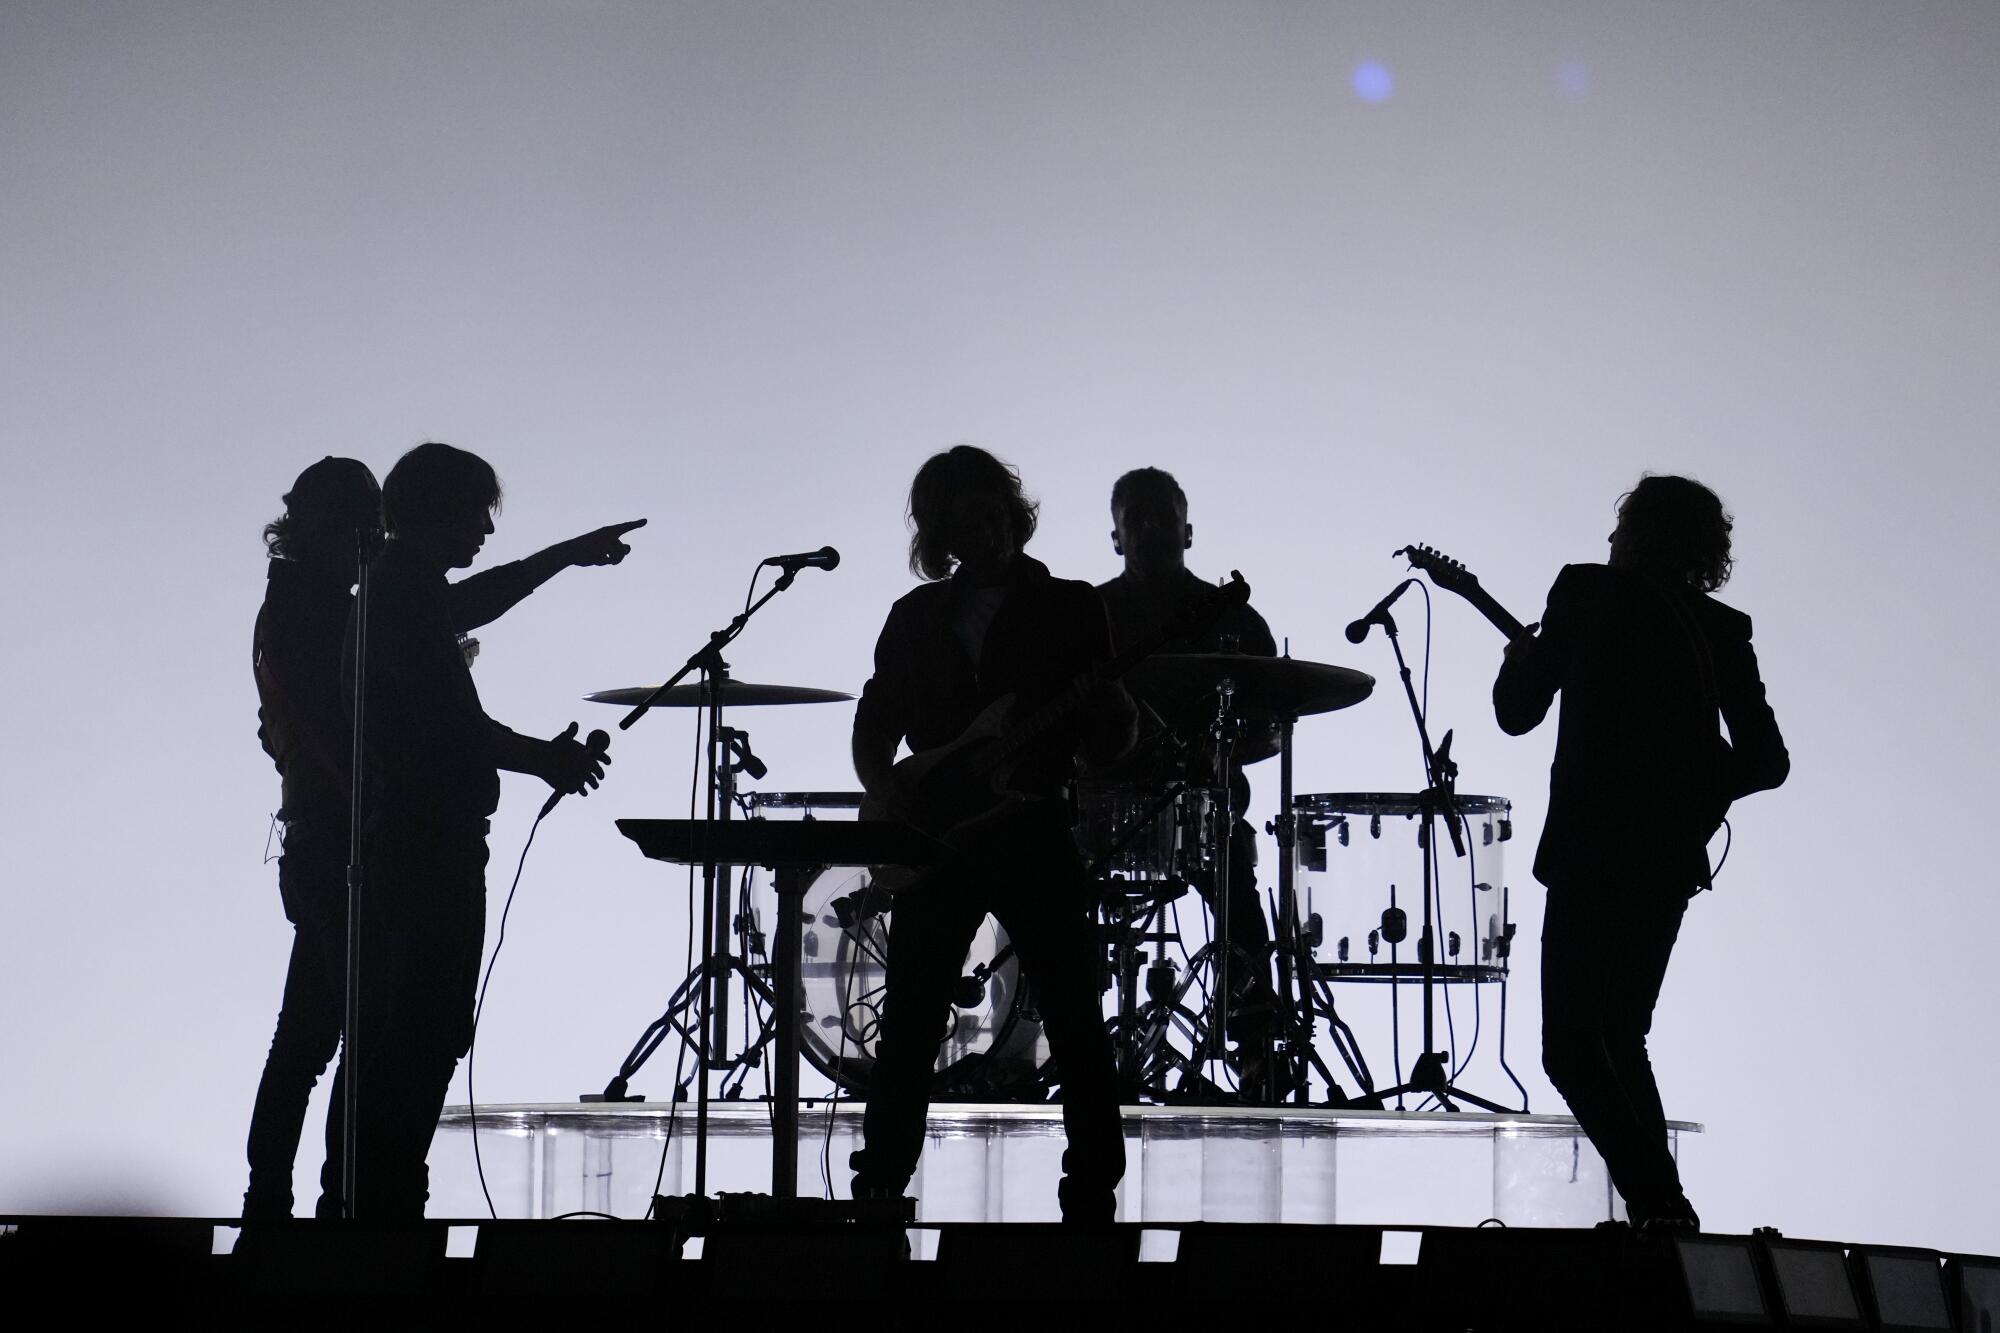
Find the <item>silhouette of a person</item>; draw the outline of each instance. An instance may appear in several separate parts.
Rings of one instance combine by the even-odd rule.
[[[1229,783],[1236,818],[1231,837],[1229,923],[1236,993],[1229,1035],[1240,1044],[1233,1058],[1245,1097],[1261,1100],[1270,1090],[1267,1063],[1277,1001],[1270,979],[1270,937],[1256,878],[1256,839],[1245,815],[1252,793],[1242,767],[1277,752],[1275,728],[1255,727],[1240,739],[1226,775],[1212,772],[1213,747],[1205,735],[1214,710],[1211,697],[1194,716],[1173,713],[1182,702],[1150,698],[1135,688],[1141,700],[1159,711],[1198,763],[1193,782]],[[1216,599],[1218,590],[1187,568],[1186,555],[1195,540],[1187,498],[1177,480],[1164,470],[1147,466],[1119,476],[1110,496],[1113,550],[1123,558],[1123,573],[1097,587],[1112,621],[1115,645],[1120,652],[1156,638],[1178,619]],[[1263,616],[1247,604],[1229,606],[1201,636],[1163,642],[1157,651],[1165,653],[1237,652],[1268,657],[1278,653],[1274,636]],[[1143,772],[1144,747],[1119,765],[1119,774],[1163,783],[1169,776],[1156,762]],[[1219,910],[1217,877],[1203,874],[1192,880],[1212,910]]]
[[[254,626],[253,666],[259,697],[259,739],[281,774],[283,838],[278,890],[294,935],[279,1015],[252,1112],[247,1147],[249,1179],[242,1206],[246,1220],[291,1216],[294,1162],[312,1089],[337,1049],[342,1024],[346,943],[346,866],[349,858],[351,737],[340,687],[340,653],[362,549],[379,525],[380,490],[369,468],[354,459],[327,457],[306,468],[283,498],[285,512],[264,529],[270,560],[265,597]],[[321,1215],[338,1215],[340,1183],[338,1169],[322,1177]]]
[[[1783,783],[1790,760],[1759,675],[1749,617],[1709,597],[1729,577],[1731,520],[1713,491],[1684,477],[1648,475],[1621,500],[1607,563],[1566,566],[1550,590],[1541,626],[1510,643],[1492,693],[1502,730],[1517,736],[1539,725],[1558,692],[1562,697],[1548,811],[1533,871],[1548,889],[1542,946],[1544,1068],[1605,1161],[1634,1225],[1697,1228],[1698,1216],[1682,1189],[1645,1043],[1673,947],[1690,897],[1713,882],[1705,848],[1733,799]]]
[[[357,1128],[356,1215],[370,1219],[420,1217],[428,1194],[427,1152],[453,1071],[471,1042],[476,975],[483,944],[488,818],[498,804],[500,769],[531,774],[561,792],[587,791],[601,780],[606,757],[575,741],[575,723],[550,741],[519,735],[487,717],[481,705],[460,635],[499,616],[563,567],[619,563],[630,549],[622,537],[644,520],[603,527],[454,587],[446,575],[473,563],[489,534],[501,491],[497,476],[484,459],[444,444],[427,442],[404,454],[383,482],[387,541],[371,565],[364,727],[364,856],[359,1053],[360,1122]],[[352,698],[351,617],[342,668]]]
[[[1114,687],[1096,691],[1080,725],[1034,753],[1012,782],[1024,800],[962,844],[949,872],[906,890],[894,900],[886,959],[884,1010],[864,1123],[864,1146],[852,1155],[855,1197],[894,1197],[906,1189],[922,1150],[932,1073],[972,938],[989,911],[1008,933],[1036,1002],[1059,1070],[1067,1140],[1059,1198],[1066,1221],[1110,1222],[1125,1158],[1113,1056],[1100,1005],[1090,897],[1060,794],[1079,749],[1110,759],[1131,743],[1131,700]],[[874,672],[857,707],[852,740],[854,768],[871,797],[883,798],[897,786],[892,770],[900,743],[918,753],[953,742],[991,704],[1013,693],[1028,707],[1059,692],[1112,654],[1103,604],[1088,583],[1057,579],[1022,550],[1036,526],[1036,505],[1025,497],[1017,471],[981,449],[962,445],[928,459],[914,478],[909,501],[911,569],[928,581],[894,603],[877,642]]]

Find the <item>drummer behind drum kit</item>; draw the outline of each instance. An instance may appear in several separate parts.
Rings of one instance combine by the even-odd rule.
[[[1387,632],[1424,746],[1428,784],[1422,793],[1293,793],[1293,728],[1301,719],[1350,707],[1372,694],[1374,678],[1336,665],[1235,653],[1154,654],[1134,664],[1124,679],[1154,719],[1205,717],[1198,737],[1162,725],[1151,739],[1176,756],[1167,777],[1132,782],[1086,776],[1074,786],[1077,845],[1098,888],[1104,972],[1121,1075],[1129,1094],[1150,1101],[1308,1102],[1316,1085],[1329,1105],[1372,1108],[1417,1092],[1452,1110],[1458,1101],[1504,1109],[1457,1088],[1431,1032],[1438,987],[1501,986],[1500,1064],[1505,1073],[1505,990],[1514,935],[1502,870],[1512,811],[1506,798],[1455,794],[1449,735],[1433,752],[1388,609],[1401,587],[1348,632],[1356,643],[1376,624]],[[778,901],[799,904],[769,942],[762,925],[773,901],[754,875],[716,878],[708,954],[636,1046],[603,1098],[626,1098],[629,1079],[670,1033],[706,1051],[695,1067],[722,1075],[720,1096],[739,1096],[768,1045],[779,1055],[778,1097],[797,1092],[794,1050],[844,1093],[866,1097],[879,1034],[893,896],[874,861],[890,862],[873,825],[853,825],[861,792],[737,792],[736,776],[765,777],[745,732],[720,725],[720,709],[849,701],[836,691],[733,681],[723,670],[717,699],[707,684],[609,690],[586,697],[597,703],[711,708],[713,818],[747,815],[726,838],[703,838],[704,821],[621,820],[652,857],[778,867]],[[968,954],[932,1089],[939,1100],[1044,1100],[1054,1079],[1038,1013],[1004,930],[989,916]],[[1259,891],[1247,873],[1230,775],[1275,753],[1279,760],[1279,817],[1265,828],[1279,843],[1270,953],[1263,958],[1228,940],[1229,894]],[[1360,1045],[1336,1004],[1338,986],[1388,988],[1397,1085],[1378,1090]],[[1224,1050],[1240,1030],[1229,1013],[1268,984],[1275,962],[1277,1015],[1263,1024],[1268,1050]],[[1404,1082],[1398,995],[1406,984],[1422,987],[1424,1045]],[[1210,901],[1208,940],[1191,950],[1180,929],[1179,905],[1193,885]],[[1466,867],[1466,895],[1443,893],[1434,830],[1440,821]],[[1441,584],[1464,594],[1477,580],[1425,547],[1407,552]],[[797,1033],[787,1031],[778,997],[791,987],[800,998]],[[1318,1053],[1321,1028],[1351,1081],[1351,1091]],[[741,1050],[728,1047],[731,1002],[741,1013]],[[817,851],[839,829],[855,851]],[[706,1026],[695,1021],[703,994],[713,1008]],[[777,834],[797,851],[772,851]]]

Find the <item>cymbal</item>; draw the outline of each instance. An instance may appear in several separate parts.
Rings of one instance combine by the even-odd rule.
[[[724,708],[852,701],[854,695],[809,687],[762,684],[729,679],[720,693]],[[685,683],[668,690],[654,705],[669,707],[704,707],[710,702],[710,692],[704,683]],[[658,686],[640,686],[599,691],[585,696],[585,701],[631,707],[643,703]]]
[[[1194,653],[1190,654],[1156,654],[1141,661],[1128,672],[1126,682],[1134,693],[1157,705],[1179,708],[1213,693],[1222,680],[1232,681],[1239,715],[1252,719],[1279,720],[1339,710],[1363,701],[1373,692],[1374,678],[1366,673],[1333,665],[1283,657],[1268,657],[1236,653]]]

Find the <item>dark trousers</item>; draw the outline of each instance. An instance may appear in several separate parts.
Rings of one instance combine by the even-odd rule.
[[[1668,1141],[1663,1108],[1646,1048],[1652,1017],[1687,904],[1686,890],[1624,884],[1550,887],[1542,937],[1543,1067],[1601,1156],[1634,1221],[1686,1209],[1686,1202]]]
[[[1232,957],[1230,963],[1232,1000],[1228,1037],[1261,1048],[1275,1024],[1277,999],[1271,978],[1272,954],[1270,933],[1256,871],[1256,836],[1246,821],[1237,820],[1232,829],[1228,916]],[[1197,876],[1193,884],[1213,913],[1220,914],[1220,867],[1215,872]]]
[[[311,1093],[337,1050],[342,1025],[346,942],[346,867],[349,851],[344,830],[317,836],[302,826],[288,835],[279,866],[280,895],[295,931],[279,1014],[253,1108],[247,1144],[249,1180],[243,1203],[244,1218],[288,1217],[292,1213],[294,1164]],[[337,1166],[322,1176],[321,1216],[338,1207],[339,1174]],[[338,1145],[337,1118],[330,1141]]]
[[[421,1218],[428,1195],[427,1154],[456,1065],[471,1045],[476,991],[485,923],[485,823],[452,828],[401,828],[373,821],[365,837],[360,1028],[355,1044],[359,1057],[357,1213],[364,1221]],[[339,1102],[330,1118],[329,1170],[339,1179]],[[349,1070],[345,1059],[334,1090],[340,1093]]]
[[[1112,1048],[1104,1024],[1097,983],[1098,962],[1088,894],[1068,825],[1059,805],[1029,807],[964,850],[962,869],[913,886],[894,900],[886,962],[884,1011],[864,1121],[864,1145],[851,1159],[857,1196],[872,1191],[903,1192],[915,1170],[925,1138],[931,1080],[939,1049],[952,1021],[952,996],[976,929],[989,911],[1008,933],[1048,1036],[1058,1073],[1067,1140],[1059,1197],[1066,1220],[1111,1222],[1115,1214],[1115,1188],[1125,1172],[1125,1154]]]

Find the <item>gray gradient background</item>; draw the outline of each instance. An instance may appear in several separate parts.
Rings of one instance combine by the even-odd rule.
[[[1399,576],[1391,548],[1424,539],[1462,555],[1526,619],[1562,561],[1600,558],[1614,498],[1646,467],[1710,480],[1739,515],[1736,580],[1796,762],[1789,785],[1739,806],[1737,847],[1718,894],[1695,905],[1668,985],[1654,1045],[1671,1113],[1708,1122],[1689,1179],[1709,1224],[1998,1250],[1990,965],[2000,933],[1990,867],[1995,439],[2000,13],[1990,4],[1085,5],[7,4],[0,11],[0,450],[4,450],[5,897],[0,899],[0,1209],[234,1210],[243,1134],[290,940],[262,852],[277,785],[255,742],[247,640],[264,573],[257,531],[302,463],[336,451],[377,467],[432,436],[481,451],[509,486],[491,553],[503,559],[614,518],[652,518],[623,567],[568,573],[482,636],[478,678],[490,712],[526,731],[612,722],[576,695],[656,678],[735,608],[756,557],[834,542],[846,559],[775,603],[732,655],[741,677],[858,689],[885,605],[903,590],[903,488],[925,454],[970,439],[1016,461],[1045,505],[1034,553],[1071,575],[1109,576],[1107,488],[1130,465],[1171,467],[1194,496],[1197,570],[1243,569],[1294,654],[1389,673],[1380,641],[1350,649],[1338,629]],[[529,865],[482,1034],[481,1098],[556,1101],[601,1084],[681,969],[682,882],[639,859],[608,821],[684,808],[690,731],[679,714],[620,738],[611,786],[546,824]],[[1533,845],[1553,730],[1506,740],[1483,701],[1500,642],[1467,606],[1438,597],[1433,716],[1458,730],[1465,789],[1512,795]],[[1300,729],[1302,792],[1414,786],[1407,717],[1388,693]],[[849,787],[845,707],[743,715],[781,788]],[[511,777],[494,832],[494,908],[542,790]],[[1546,1110],[1530,984],[1512,1026],[1518,1063]],[[1511,870],[1531,974],[1540,899],[1518,854]],[[1361,60],[1393,70],[1395,96],[1368,105],[1348,85]]]

